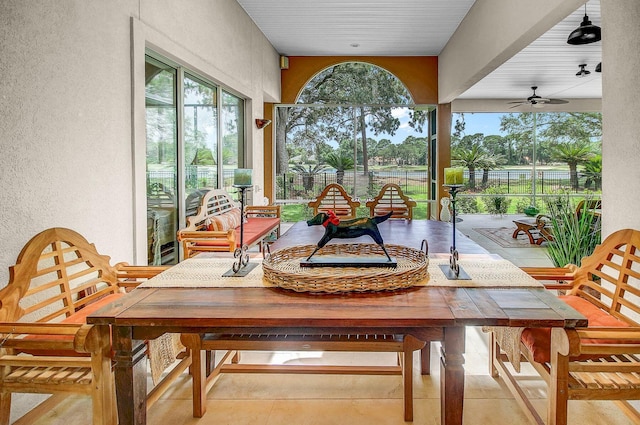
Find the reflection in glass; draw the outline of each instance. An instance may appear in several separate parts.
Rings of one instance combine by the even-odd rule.
[[[233,183],[234,169],[244,166],[244,128],[243,124],[244,120],[244,100],[224,91],[222,93],[221,123],[222,145],[222,158],[224,178],[222,184],[223,188],[230,192],[234,192]]]
[[[148,260],[149,264],[168,264],[177,260],[177,245],[175,239],[178,218],[176,198],[177,192],[177,109],[175,93],[176,70],[147,56],[146,64],[145,85],[147,181],[147,220]]]
[[[185,175],[185,207],[186,217],[195,215],[201,199],[207,190],[218,186],[217,171],[217,154],[218,138],[217,115],[217,97],[216,88],[187,74],[184,79],[184,126],[183,131],[184,139]]]

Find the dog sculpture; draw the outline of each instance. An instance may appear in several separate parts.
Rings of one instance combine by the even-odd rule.
[[[320,249],[326,245],[332,238],[355,238],[366,235],[370,236],[383,250],[389,261],[392,261],[384,246],[383,241],[377,226],[380,223],[385,221],[391,217],[392,211],[383,216],[369,217],[359,218],[341,221],[332,210],[326,213],[324,212],[319,213],[311,219],[307,221],[308,226],[317,225],[323,225],[325,228],[325,233],[318,243],[316,248],[307,259],[307,261]]]

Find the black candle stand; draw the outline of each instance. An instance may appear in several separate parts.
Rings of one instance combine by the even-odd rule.
[[[470,280],[470,277],[458,263],[459,254],[456,248],[456,195],[463,186],[464,185],[453,185],[445,184],[444,187],[447,188],[451,197],[452,211],[452,226],[453,232],[452,245],[450,248],[450,258],[449,265],[439,265],[448,280]]]
[[[237,188],[240,194],[241,213],[240,234],[240,246],[234,250],[234,258],[236,259],[231,270],[229,270],[222,275],[225,277],[244,277],[254,269],[257,265],[256,263],[250,263],[249,261],[248,246],[244,244],[244,214],[245,192],[252,187],[249,185],[235,185],[234,183],[233,187]]]

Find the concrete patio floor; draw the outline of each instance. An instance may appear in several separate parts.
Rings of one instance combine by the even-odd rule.
[[[458,217],[463,220],[456,223],[456,227],[464,234],[487,250],[492,253],[497,254],[520,267],[544,267],[553,265],[550,259],[547,255],[546,242],[541,246],[535,245],[531,245],[527,247],[509,248],[503,247],[475,231],[476,228],[498,228],[503,227],[515,230],[516,228],[512,220],[527,218],[524,214],[498,216],[493,216],[485,214],[462,214]]]

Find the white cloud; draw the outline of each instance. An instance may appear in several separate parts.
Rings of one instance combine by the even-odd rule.
[[[408,108],[391,108],[391,113],[394,118],[402,119],[403,117],[408,119],[409,114],[408,113]]]

